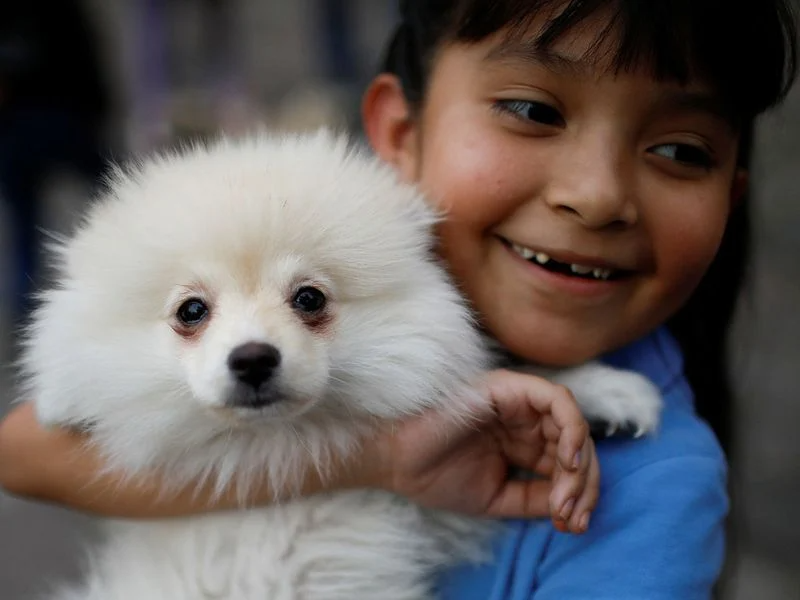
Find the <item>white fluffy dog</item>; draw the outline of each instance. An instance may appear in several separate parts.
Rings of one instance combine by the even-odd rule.
[[[160,469],[169,488],[176,489],[196,481],[212,482],[220,490],[235,479],[243,493],[266,476],[277,490],[300,480],[305,467],[324,469],[331,452],[350,452],[376,419],[396,419],[437,406],[464,417],[473,399],[465,390],[491,363],[466,306],[432,253],[434,213],[411,187],[399,184],[391,170],[348,146],[347,140],[324,132],[304,137],[253,137],[239,142],[223,141],[145,162],[126,173],[119,171],[74,237],[59,247],[60,284],[45,294],[26,338],[22,369],[42,422],[85,429],[113,467],[131,474]],[[418,599],[429,597],[431,573],[449,562],[477,558],[487,528],[480,521],[425,511],[387,493],[362,491],[323,495],[269,507],[165,521],[108,523],[106,543],[93,552],[85,584],[56,592],[59,600],[141,600]],[[659,405],[657,394],[642,378],[594,364],[559,374],[573,388],[587,413],[616,425],[631,422],[644,431],[656,427]]]

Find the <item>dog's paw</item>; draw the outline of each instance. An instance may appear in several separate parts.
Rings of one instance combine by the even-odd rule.
[[[596,427],[601,425],[607,437],[622,432],[629,432],[635,437],[640,437],[656,430],[660,420],[662,401],[658,388],[645,377],[637,373],[617,369],[596,363],[592,363],[563,372],[558,379],[572,391],[586,419]]]
[[[636,373],[622,372],[618,371],[612,376],[603,378],[590,388],[575,392],[577,400],[588,420],[605,424],[605,435],[610,436],[620,432],[629,432],[636,438],[655,431],[659,423],[662,403],[658,389],[646,378]]]

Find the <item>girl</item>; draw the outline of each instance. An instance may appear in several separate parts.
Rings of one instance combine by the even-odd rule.
[[[459,599],[586,598],[708,599],[722,565],[727,504],[725,459],[719,442],[729,441],[723,340],[745,264],[747,165],[753,119],[784,96],[795,73],[795,24],[784,0],[450,0],[411,0],[402,4],[402,21],[390,45],[384,72],[371,83],[363,102],[363,127],[376,153],[443,206],[449,216],[440,228],[440,252],[492,335],[517,359],[559,366],[603,356],[609,363],[643,372],[661,388],[666,403],[659,435],[644,440],[606,439],[596,445],[603,472],[600,501],[583,536],[562,535],[547,521],[515,520],[497,541],[492,564],[465,567],[441,575],[439,597]],[[411,422],[368,447],[358,464],[346,464],[327,487],[382,485],[428,504],[505,516],[543,514],[552,500],[548,486],[509,488],[499,475],[508,464],[522,462],[547,474],[554,470],[554,449],[518,423],[536,421],[536,410],[519,420],[514,408],[559,392],[540,380],[495,372],[488,387],[501,411],[485,429],[442,437],[431,419]],[[82,444],[79,436],[39,430],[27,406],[10,415],[0,436],[0,463],[22,462],[6,476],[18,492],[101,512],[131,516],[183,513],[202,509],[186,500],[165,507],[155,504],[152,482],[122,483],[114,494],[95,484],[96,458],[66,459]],[[563,507],[573,530],[584,531],[593,499],[585,494]],[[499,430],[507,444],[486,443]],[[471,483],[465,491],[451,484]]]

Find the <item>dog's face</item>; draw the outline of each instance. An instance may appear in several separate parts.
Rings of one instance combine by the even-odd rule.
[[[63,248],[62,288],[48,292],[36,318],[25,361],[42,418],[51,422],[89,422],[119,444],[122,429],[130,444],[194,445],[188,434],[272,423],[301,427],[303,422],[364,416],[399,417],[437,403],[480,371],[485,357],[466,306],[432,256],[434,214],[412,188],[399,185],[391,171],[371,159],[348,152],[343,141],[322,135],[294,140],[252,140],[236,144],[225,142],[145,165],[133,174],[121,175],[112,184],[107,199],[92,211],[84,228]]]
[[[202,262],[202,271],[188,268],[183,283],[174,287],[166,298],[165,324],[170,329],[169,346],[181,367],[193,401],[214,410],[225,419],[288,418],[298,416],[317,405],[324,397],[330,375],[332,338],[341,333],[336,282],[293,249],[272,256],[223,258],[226,252],[221,248],[218,262]]]

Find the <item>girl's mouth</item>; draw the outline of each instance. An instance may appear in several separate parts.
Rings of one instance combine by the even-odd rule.
[[[532,249],[510,241],[504,238],[500,238],[504,245],[525,260],[533,263],[551,272],[583,279],[602,281],[616,280],[630,275],[631,271],[573,263],[562,262],[555,259],[543,252]]]

